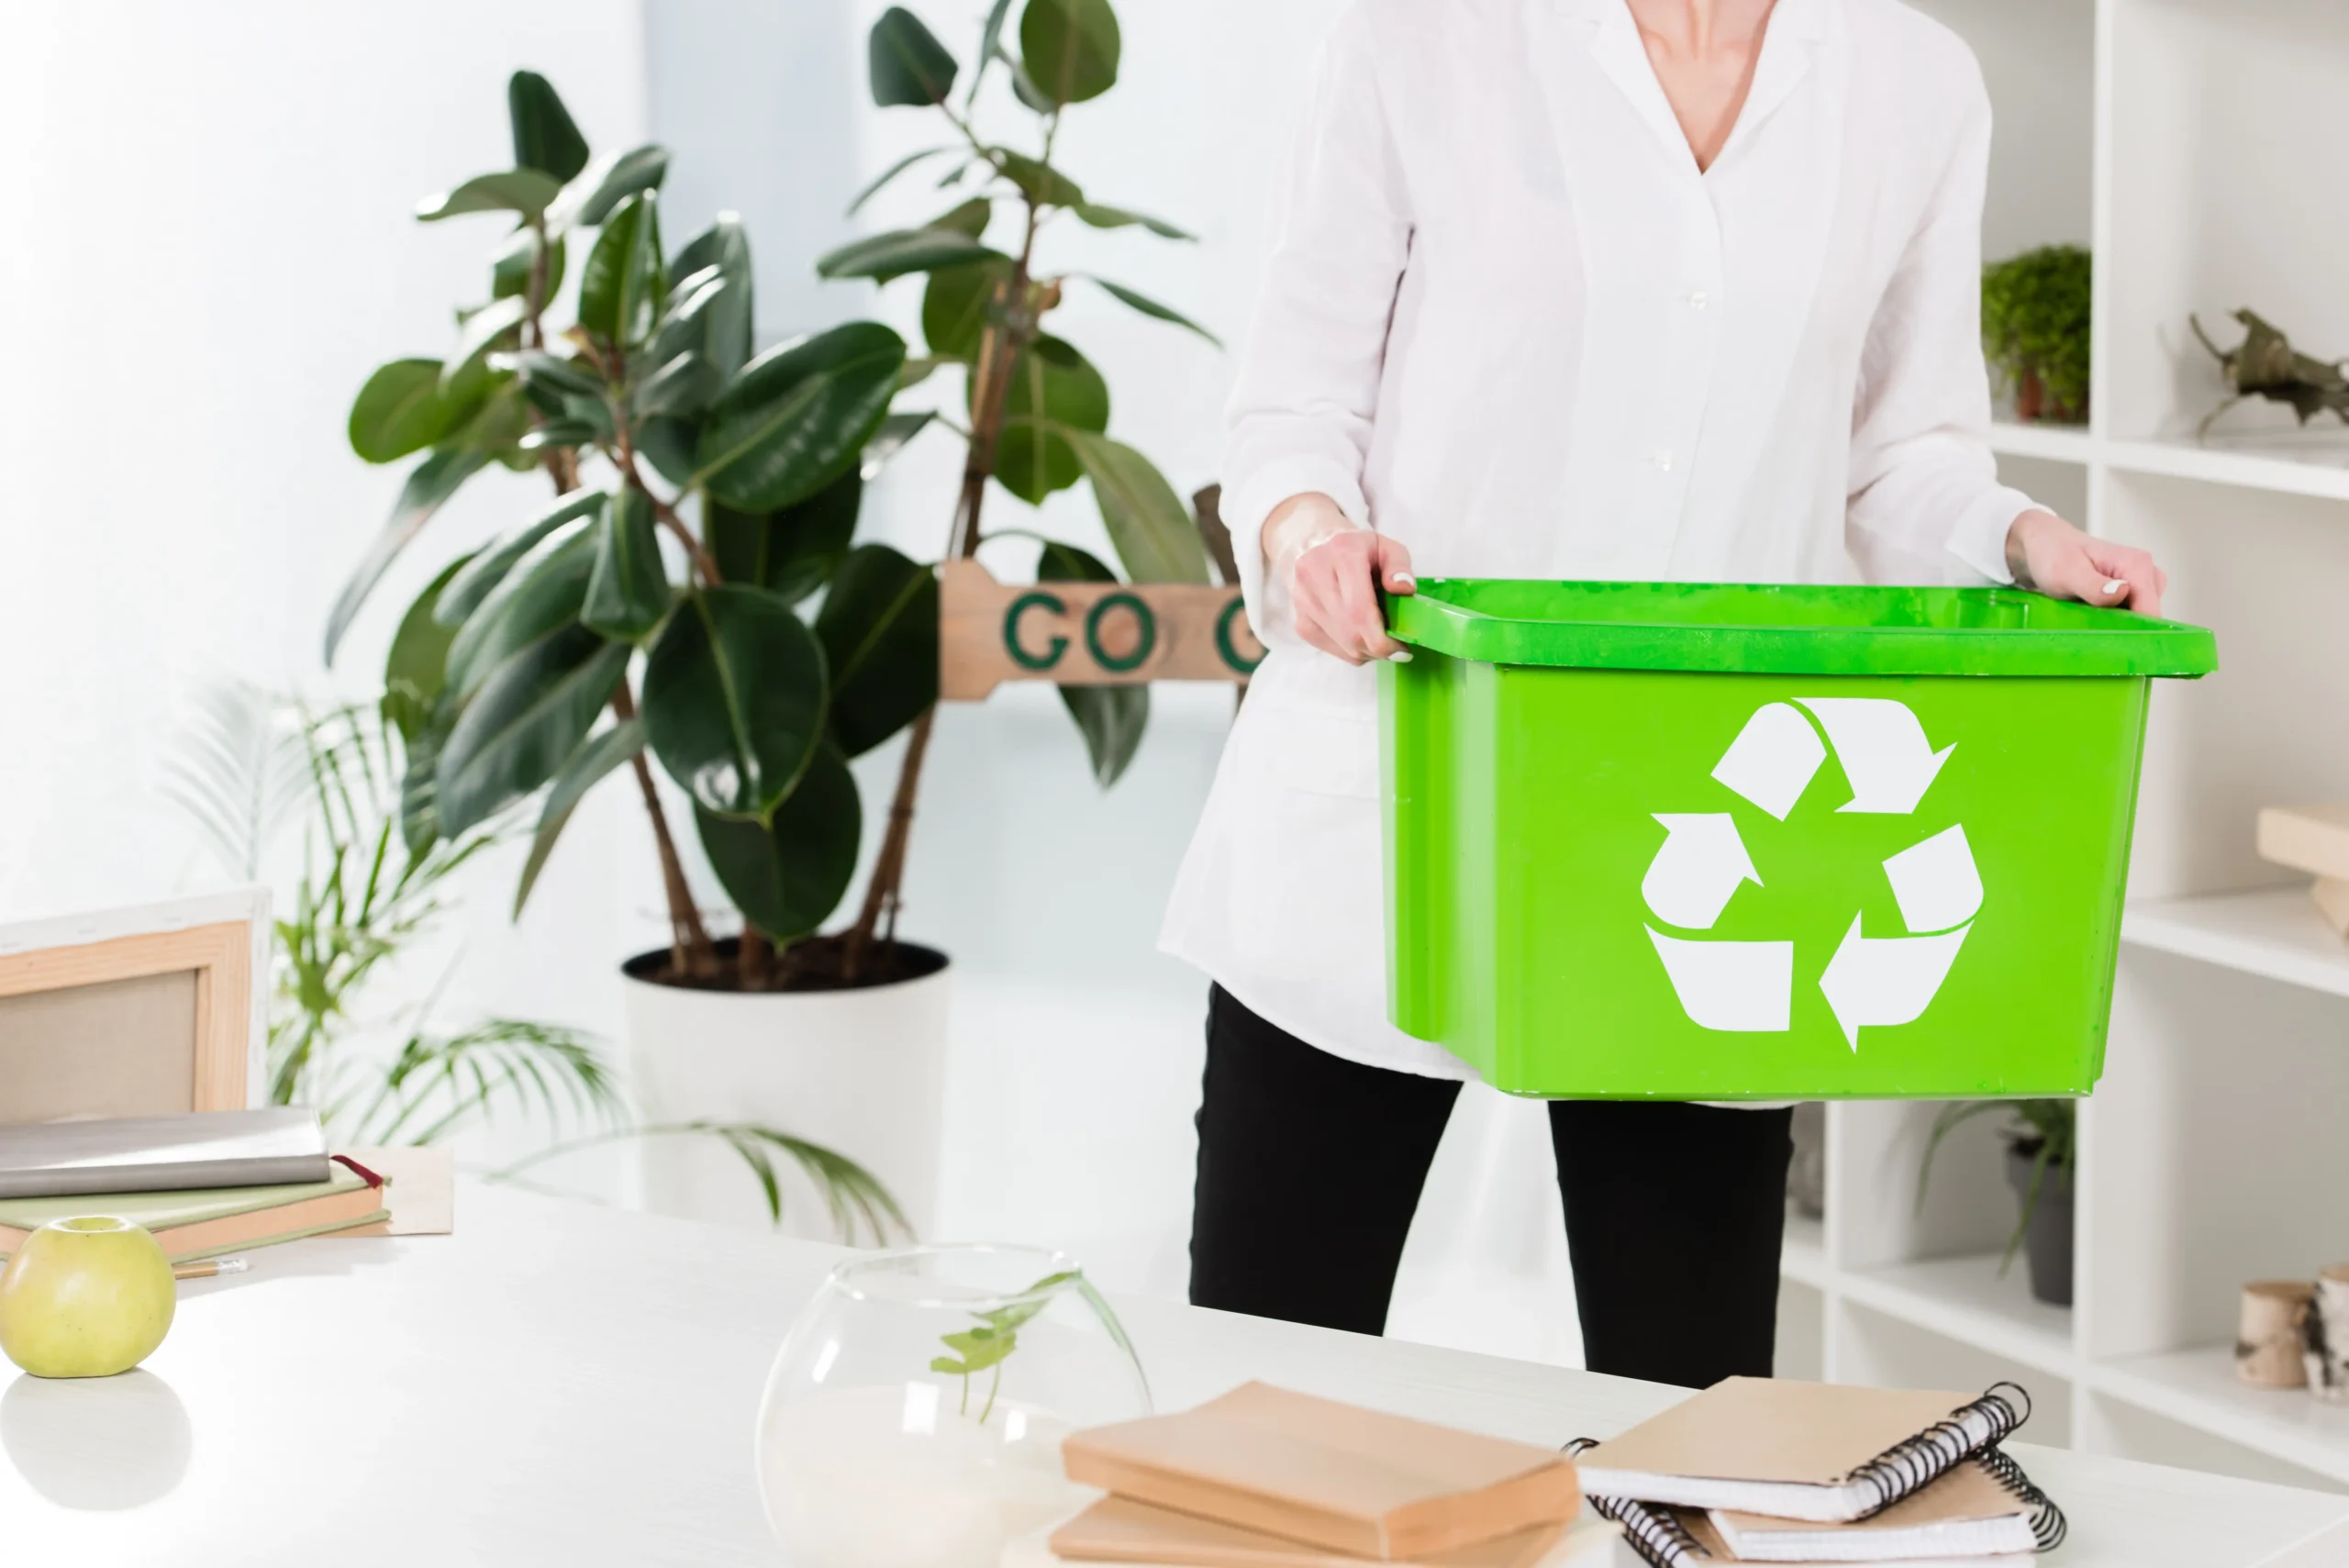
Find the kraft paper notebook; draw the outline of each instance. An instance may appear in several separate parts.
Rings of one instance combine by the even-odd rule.
[[[305,1106],[270,1106],[254,1109],[203,1112],[170,1116],[72,1120],[0,1127],[0,1199],[206,1189],[325,1181],[328,1175],[328,1152],[316,1111]]]
[[[1007,1550],[1001,1568],[1053,1568],[1064,1562],[1109,1562],[1127,1568],[1362,1568],[1364,1560],[1113,1496],[1103,1500],[1055,1529],[1025,1538]],[[1609,1520],[1586,1519],[1569,1527],[1544,1526],[1475,1548],[1414,1560],[1409,1568],[1461,1568],[1506,1563],[1520,1568],[1604,1568],[1617,1562],[1609,1544],[1621,1537],[1623,1527]]]
[[[1351,1555],[1392,1561],[1419,1558],[1576,1518],[1582,1500],[1573,1463],[1553,1450],[1458,1430],[1251,1383],[1190,1411],[1078,1432],[1063,1443],[1069,1479],[1135,1500]]]
[[[1616,1497],[1594,1498],[1594,1506],[1623,1524],[1640,1555],[1659,1568],[1739,1564],[1843,1564],[1850,1568],[1926,1560],[1943,1568],[1958,1563],[2018,1564],[2061,1543],[2066,1529],[2063,1515],[2009,1456],[1994,1449],[1976,1455],[1911,1496],[1862,1520],[1844,1524],[1820,1524],[1724,1511],[1690,1509]]]
[[[348,1233],[388,1220],[384,1184],[374,1173],[337,1163],[323,1182],[205,1190],[110,1194],[0,1200],[0,1256],[13,1252],[29,1231],[53,1219],[99,1213],[119,1216],[150,1229],[173,1262],[184,1262],[328,1233]]]
[[[1571,1445],[1589,1495],[1828,1523],[1857,1519],[1911,1495],[2022,1425],[2031,1407],[2023,1389],[2003,1383],[1977,1396],[1948,1392],[1880,1389],[1732,1376],[1607,1442]]]

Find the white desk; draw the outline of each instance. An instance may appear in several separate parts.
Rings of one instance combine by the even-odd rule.
[[[251,1275],[186,1285],[173,1336],[144,1370],[106,1382],[53,1384],[17,1375],[0,1394],[0,1558],[12,1563],[201,1567],[212,1564],[696,1564],[774,1563],[751,1473],[751,1433],[766,1369],[791,1318],[836,1254],[829,1249],[470,1186],[460,1193],[456,1236],[314,1243],[256,1253]],[[1542,1443],[1614,1432],[1679,1396],[1660,1386],[1134,1300],[1119,1303],[1163,1409],[1185,1407],[1252,1376]],[[2069,1511],[2074,1531],[2056,1568],[2335,1568],[2349,1562],[2349,1498],[2015,1445],[2025,1463]]]

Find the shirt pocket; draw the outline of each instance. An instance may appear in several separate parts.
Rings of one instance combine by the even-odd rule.
[[[1380,796],[1381,781],[1377,714],[1319,705],[1282,703],[1264,705],[1261,712],[1250,713],[1268,775],[1278,785],[1305,794],[1371,800]]]

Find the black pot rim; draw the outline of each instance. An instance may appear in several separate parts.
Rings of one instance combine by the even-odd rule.
[[[667,963],[672,951],[665,946],[641,951],[624,960],[619,969],[626,979],[664,989],[760,1001],[849,995],[884,990],[929,979],[952,967],[948,953],[923,944],[899,940],[894,944],[897,952],[911,961],[918,972],[852,987],[812,988],[747,991],[705,986],[674,984],[651,973]],[[714,940],[712,947],[722,955],[730,955],[740,943],[737,937]]]

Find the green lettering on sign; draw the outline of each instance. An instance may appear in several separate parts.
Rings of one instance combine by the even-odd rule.
[[[1216,625],[1215,639],[1217,649],[1227,666],[1241,675],[1251,674],[1263,662],[1263,655],[1251,659],[1243,658],[1237,650],[1232,632],[1233,621],[1245,609],[1242,599],[1235,596],[1219,616]]]
[[[1061,597],[1045,591],[1030,591],[1014,599],[1006,612],[1003,626],[1003,641],[1009,657],[1022,668],[1033,672],[1048,671],[1056,666],[1067,650],[1068,638],[1058,635],[1052,636],[1045,652],[1041,655],[1030,652],[1019,640],[1019,620],[1030,609],[1042,608],[1056,616],[1065,614],[1066,606]]]
[[[1104,670],[1122,673],[1140,668],[1154,649],[1156,631],[1155,617],[1146,603],[1132,593],[1121,591],[1103,596],[1085,617],[1086,649]],[[1121,658],[1111,656],[1100,640],[1099,628],[1105,616],[1114,607],[1129,608],[1135,616],[1138,628],[1138,642],[1131,653]]]

